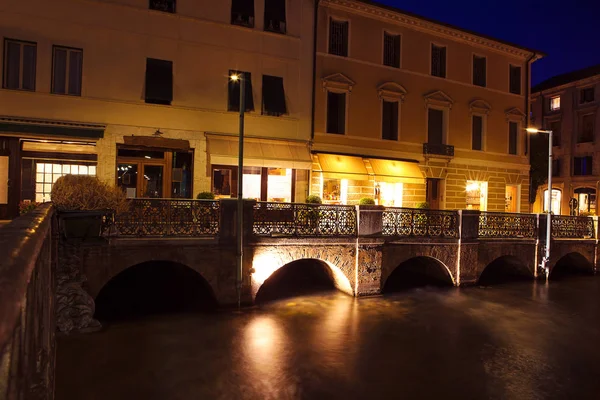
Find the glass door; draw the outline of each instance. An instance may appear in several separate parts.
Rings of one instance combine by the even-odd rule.
[[[164,166],[162,165],[157,165],[143,164],[143,172],[141,190],[142,188],[142,193],[141,197],[148,198],[163,198]]]

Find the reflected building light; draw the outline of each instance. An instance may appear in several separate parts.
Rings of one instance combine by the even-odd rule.
[[[252,266],[253,270],[252,277],[252,281],[253,285],[261,286],[273,273],[281,267],[281,260],[277,257],[271,253],[266,252],[264,253],[255,255]]]

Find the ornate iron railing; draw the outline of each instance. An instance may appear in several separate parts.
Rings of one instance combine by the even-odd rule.
[[[454,211],[401,208],[387,208],[383,211],[382,220],[382,232],[384,236],[407,237],[451,238],[458,238],[458,212]]]
[[[50,203],[46,203],[27,215],[23,216],[0,228],[0,247],[3,251],[3,256],[0,260],[0,399],[43,399],[50,400],[54,398],[55,334],[55,296],[56,292],[55,277],[57,252],[56,245],[58,238],[56,223]]]
[[[188,237],[215,236],[219,235],[220,205],[219,201],[205,200],[157,199],[132,199],[127,212],[116,215],[113,222],[105,234],[109,236],[128,237]]]
[[[552,238],[588,238],[595,239],[594,219],[590,217],[554,215],[551,217],[552,231]]]
[[[481,212],[479,219],[479,238],[535,238],[537,230],[537,219],[536,215],[532,214],[504,213],[490,212]]]
[[[440,155],[450,157],[454,157],[454,146],[445,144],[423,143],[423,155]]]
[[[289,236],[302,236],[306,237],[315,236],[321,237],[326,236],[355,236],[357,232],[357,221],[356,208],[352,206],[286,203],[258,202],[254,207],[253,233],[258,236],[270,236],[274,235]]]
[[[162,11],[164,12],[175,13],[176,9],[176,0],[150,0],[149,4],[149,8],[152,10]]]

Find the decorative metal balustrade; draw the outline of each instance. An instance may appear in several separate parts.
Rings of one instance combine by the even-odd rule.
[[[581,239],[586,238],[595,239],[594,219],[590,217],[553,215],[551,218],[552,228],[552,238],[577,238]]]
[[[535,238],[537,231],[537,218],[535,214],[502,213],[498,212],[481,212],[479,219],[479,225],[478,232],[479,238]]]
[[[439,155],[449,157],[454,157],[454,146],[450,145],[443,144],[429,143],[423,143],[423,155]]]
[[[459,233],[458,230],[458,212],[454,211],[401,208],[387,208],[383,211],[382,218],[382,232],[384,236],[405,237],[442,238],[457,238]]]
[[[357,221],[356,208],[352,206],[285,203],[258,202],[254,207],[253,233],[258,236],[294,236],[313,237],[328,236],[332,237],[339,236],[357,236]]]
[[[219,201],[205,200],[157,199],[132,199],[130,203],[128,212],[116,214],[113,221],[105,232],[106,236],[129,237],[190,237],[215,236],[219,235],[220,207]]]

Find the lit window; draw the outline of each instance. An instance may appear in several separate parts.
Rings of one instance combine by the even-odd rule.
[[[550,108],[553,112],[554,111],[560,110],[560,96],[555,96],[550,99]]]
[[[403,183],[394,183],[380,182],[376,184],[379,188],[378,199],[379,200],[378,204],[380,205],[392,207],[402,207],[403,203]],[[377,190],[376,192],[376,198],[377,196]]]
[[[466,190],[466,201],[467,209],[474,210],[487,211],[488,182],[476,181],[467,181]]]
[[[53,184],[62,176],[69,174],[78,175],[96,175],[96,166],[91,165],[63,164],[59,162],[50,163],[36,162],[36,177],[35,181],[36,202],[45,202],[51,200],[51,192]]]
[[[552,193],[551,212],[556,215],[560,215],[561,203],[562,193],[559,189],[554,189],[553,188]],[[544,212],[547,212],[548,208],[548,192],[547,188],[544,192]]]

